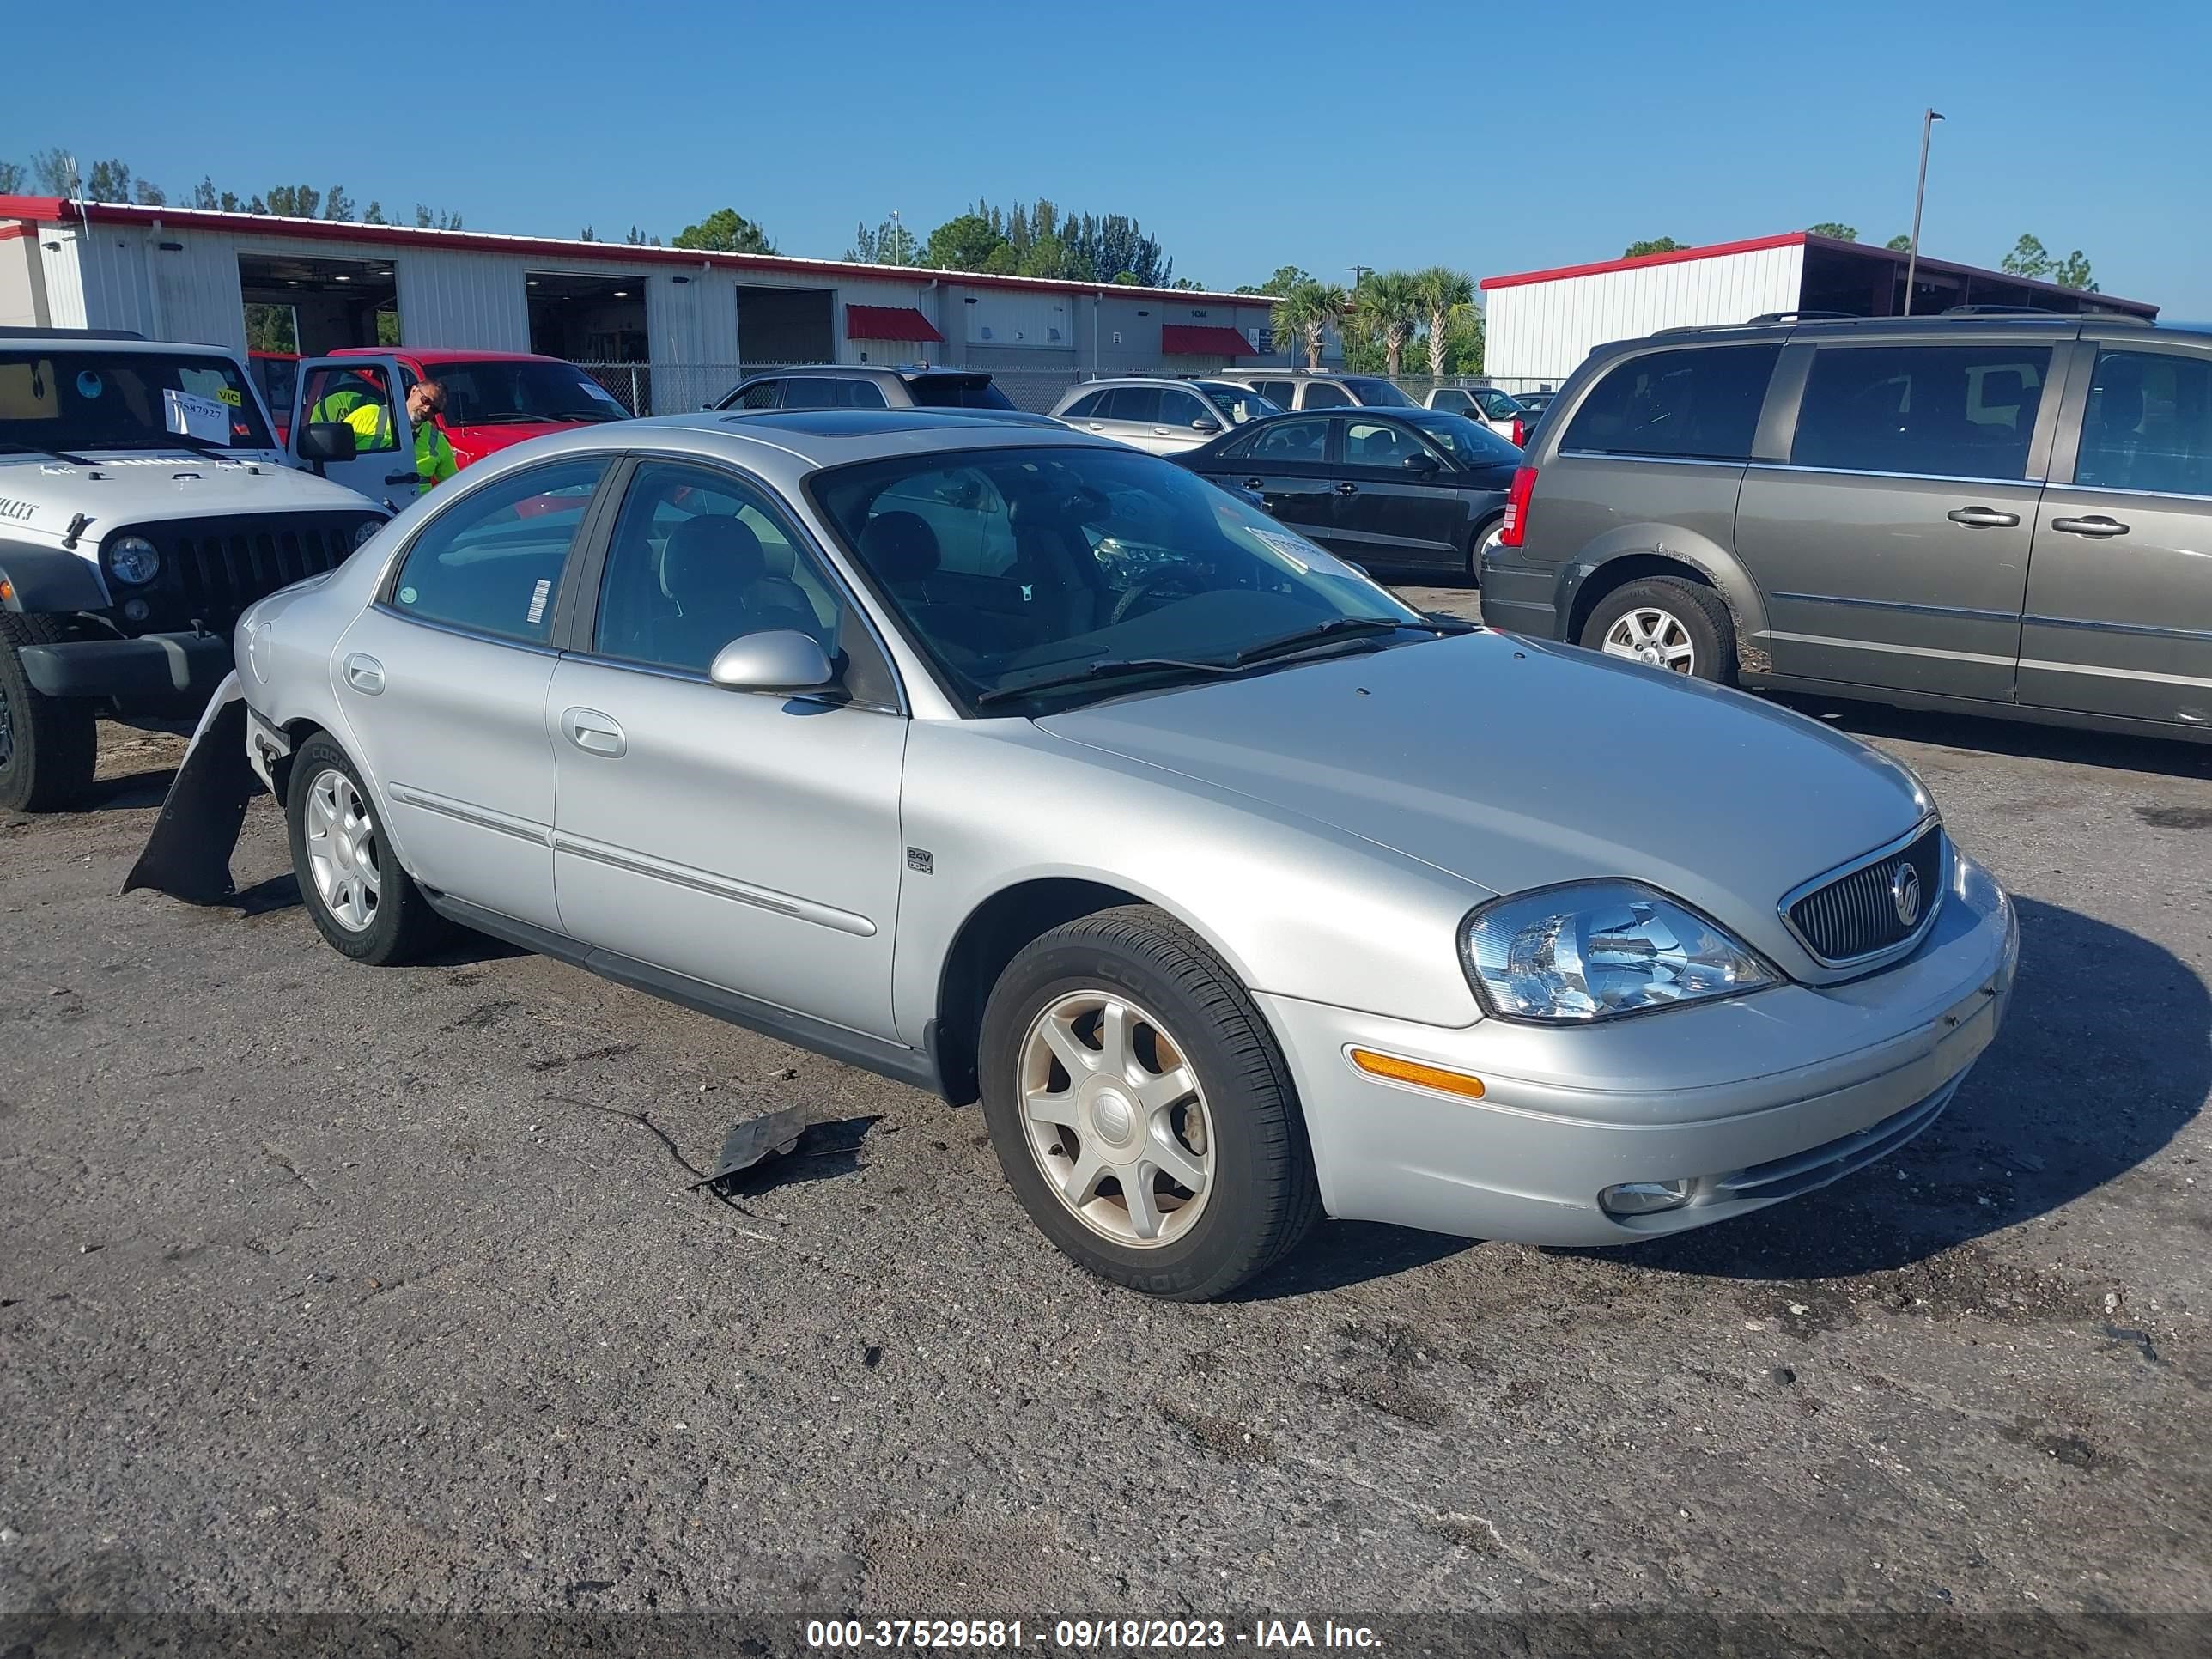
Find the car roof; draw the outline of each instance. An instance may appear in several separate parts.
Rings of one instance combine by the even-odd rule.
[[[746,383],[764,379],[798,376],[889,377],[904,380],[929,376],[975,377],[988,380],[990,371],[949,365],[805,364],[761,369],[745,377]]]
[[[566,360],[536,353],[462,349],[377,346],[338,348],[325,355],[336,357],[361,356],[387,356],[419,363],[443,362],[566,362]]]
[[[817,467],[893,454],[927,451],[1058,445],[1119,449],[1127,447],[1073,429],[1045,416],[1006,418],[1015,411],[943,410],[831,410],[702,411],[623,422],[587,429],[583,438],[596,434],[601,447],[611,438],[626,447],[651,447],[657,434],[677,434],[720,448],[724,442],[766,447]]]
[[[121,331],[93,331],[81,332],[25,330],[0,330],[0,349],[39,348],[83,351],[167,355],[215,356],[235,362],[235,355],[227,347],[205,343],[150,341]]]
[[[1738,323],[1686,325],[1661,329],[1633,339],[1687,339],[1750,334],[1763,337],[1847,337],[1856,333],[1877,331],[1975,334],[2028,331],[2072,338],[2086,329],[2116,328],[2151,336],[2183,334],[2200,337],[2212,331],[2212,324],[2156,322],[2119,313],[2068,313],[1994,308],[1987,310],[1953,311],[1912,316],[1863,317],[1790,312],[1768,313]]]

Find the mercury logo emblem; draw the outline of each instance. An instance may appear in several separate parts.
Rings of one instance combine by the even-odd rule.
[[[1908,861],[1901,861],[1893,872],[1890,885],[1890,894],[1896,914],[1902,926],[1908,929],[1915,926],[1920,915],[1922,905],[1921,880],[1916,866]]]

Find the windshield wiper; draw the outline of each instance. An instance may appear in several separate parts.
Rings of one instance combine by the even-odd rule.
[[[0,453],[49,456],[67,465],[89,468],[96,464],[83,457],[70,452],[43,446],[29,445],[7,441],[0,442]]]
[[[571,420],[598,423],[619,420],[626,416],[604,408],[596,407],[586,409],[573,409],[556,411],[547,418],[556,420]]]
[[[1027,696],[1036,692],[1085,684],[1093,680],[1146,672],[1176,671],[1215,677],[1233,674],[1237,665],[1234,662],[1157,657],[1101,659],[1090,663],[1082,669],[1044,677],[1014,686],[1004,686],[977,695],[973,701],[981,706]]]
[[[1237,667],[1334,639],[1373,636],[1398,631],[1401,628],[1435,626],[1424,619],[1338,616],[1291,633],[1244,647],[1225,659],[1226,666]]]
[[[166,448],[174,447],[185,447],[202,453],[223,454],[230,448],[241,447],[234,443],[221,443],[178,433],[146,433],[102,439],[91,447],[125,449]]]

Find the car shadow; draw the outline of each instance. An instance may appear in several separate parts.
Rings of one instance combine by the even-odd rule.
[[[1948,749],[1971,757],[1990,753],[2181,777],[2212,778],[2212,745],[2178,738],[2171,739],[2051,726],[1954,713],[1908,709],[1796,693],[1771,692],[1761,694],[1831,726],[1863,738],[1887,738]]]
[[[1227,1301],[1270,1301],[1340,1289],[1396,1276],[1480,1247],[1481,1241],[1377,1223],[1329,1220],[1316,1229],[1304,1243],[1273,1267],[1231,1292]]]
[[[1738,1219],[1603,1254],[1663,1272],[1747,1279],[1796,1279],[1845,1277],[1904,1267],[2087,1197],[2161,1151],[2202,1109],[2212,1082],[2212,994],[2192,969],[2160,946],[2119,927],[2036,900],[2016,900],[2023,939],[2019,980],[2003,1028],[1941,1119],[1899,1152],[1820,1190]]]

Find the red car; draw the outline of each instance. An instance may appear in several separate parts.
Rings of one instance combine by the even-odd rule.
[[[405,386],[422,378],[437,381],[445,392],[445,411],[436,418],[461,467],[525,440],[587,424],[628,418],[629,411],[587,373],[565,360],[528,354],[403,347],[342,349],[329,355],[336,359],[355,356],[390,358],[398,362]]]

